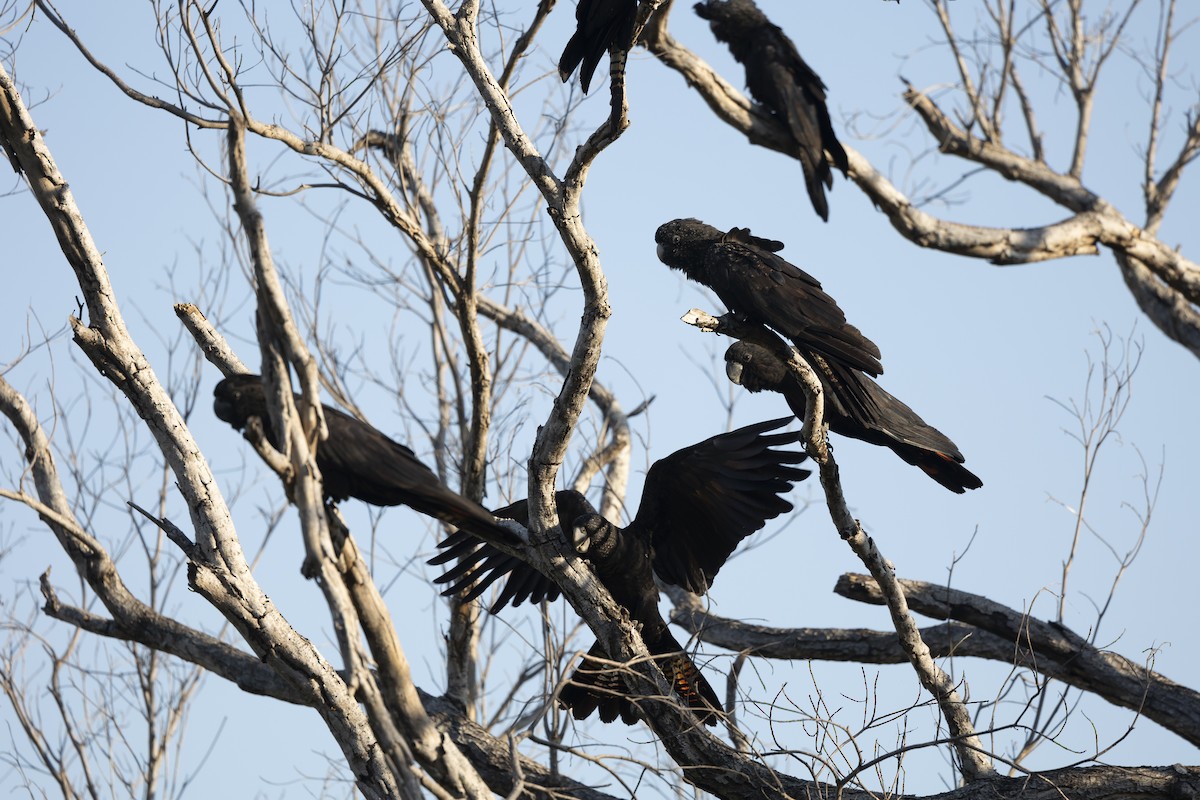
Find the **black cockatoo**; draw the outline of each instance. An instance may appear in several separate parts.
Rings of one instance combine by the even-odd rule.
[[[849,168],[847,154],[835,136],[826,103],[824,83],[801,57],[792,41],[760,11],[752,0],[707,0],[693,6],[697,15],[709,21],[715,37],[728,45],[733,55],[745,68],[747,86],[753,98],[788,128],[797,145],[807,191],[814,208],[823,220],[828,220],[829,210],[824,189],[832,187],[831,164],[846,174]]]
[[[815,278],[776,254],[784,247],[783,243],[754,236],[746,228],[734,228],[726,232],[694,219],[677,219],[659,226],[655,235],[659,260],[672,268],[682,271],[691,279],[711,288],[731,310],[772,329],[793,342],[805,357],[810,353],[817,353],[846,366],[875,376],[882,373],[879,348],[846,320],[844,313]]]
[[[512,532],[500,525],[489,511],[445,486],[430,469],[421,462],[409,448],[396,442],[371,426],[328,405],[322,404],[329,437],[316,446],[316,464],[322,474],[325,497],[335,502],[351,497],[376,506],[404,505],[453,525],[464,531],[496,535],[515,541]],[[214,411],[217,417],[240,431],[252,416],[259,418],[268,441],[279,444],[267,411],[263,384],[259,375],[241,374],[221,380],[214,389]]]
[[[560,523],[576,552],[590,562],[598,579],[641,627],[643,641],[675,690],[703,722],[715,725],[720,705],[717,695],[671,633],[660,613],[654,577],[696,593],[706,592],[717,572],[742,539],[763,527],[766,521],[793,509],[781,495],[811,473],[793,466],[805,460],[804,453],[771,449],[798,441],[799,432],[775,432],[787,422],[786,418],[753,425],[707,439],[656,462],[648,471],[636,517],[623,529],[599,516],[581,493],[562,490],[555,495]],[[466,598],[476,597],[499,578],[507,577],[506,586],[492,606],[494,613],[506,604],[555,599],[560,593],[554,583],[523,562],[467,536],[455,533],[438,546],[445,550],[429,563],[443,564],[457,558],[460,563],[435,581],[449,584],[446,594],[467,590]],[[621,719],[631,725],[638,717],[617,668],[600,663],[609,659],[597,641],[560,694],[560,701],[582,720],[598,709],[603,722]],[[521,501],[493,513],[527,524],[527,502]]]
[[[929,425],[910,408],[867,377],[853,370],[832,370],[825,359],[818,358],[809,362],[821,381],[825,397],[825,420],[832,432],[891,449],[904,461],[919,468],[944,487],[956,493],[981,487],[982,481],[962,465],[964,458],[954,443],[938,430]],[[736,342],[727,349],[725,356],[727,377],[751,392],[770,391],[782,393],[794,414],[801,420],[805,419],[806,399],[802,386],[783,361],[767,348],[748,342]],[[846,394],[867,396],[871,402],[848,404],[841,399]],[[875,414],[865,417],[856,413],[863,405],[875,409]]]
[[[580,83],[584,93],[588,91],[595,70],[602,56],[607,52],[627,52],[632,47],[638,7],[637,0],[579,0],[576,9],[577,28],[564,49],[558,64],[559,75],[564,83],[578,67],[580,71]]]

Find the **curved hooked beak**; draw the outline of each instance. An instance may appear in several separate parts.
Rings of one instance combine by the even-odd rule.
[[[585,556],[591,542],[591,536],[585,525],[577,523],[571,527],[571,543],[577,554],[581,556]]]
[[[729,360],[726,364],[726,373],[729,380],[733,383],[738,385],[742,385],[742,376],[744,371],[744,367],[741,363]]]

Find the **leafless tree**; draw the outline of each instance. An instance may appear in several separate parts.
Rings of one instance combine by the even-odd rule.
[[[816,466],[832,525],[871,575],[843,575],[840,594],[887,606],[894,631],[772,629],[714,615],[687,593],[673,592],[677,621],[705,644],[737,653],[728,674],[727,741],[698,725],[651,662],[638,630],[562,537],[552,498],[557,484],[592,487],[606,516],[621,514],[635,449],[630,410],[597,376],[609,316],[608,278],[582,208],[589,175],[628,127],[624,79],[614,71],[607,114],[594,130],[583,129],[574,100],[532,58],[554,0],[503,8],[471,0],[374,7],[343,3],[229,9],[183,0],[151,5],[161,63],[152,74],[113,67],[50,1],[8,10],[10,35],[49,24],[134,105],[180,121],[223,241],[193,302],[174,304],[178,326],[133,323],[70,187],[13,76],[20,42],[0,76],[0,141],[19,175],[20,199],[39,203],[83,297],[68,326],[82,360],[69,370],[122,436],[99,451],[76,441],[58,384],[36,406],[7,378],[37,355],[29,352],[0,374],[0,406],[14,434],[0,496],[34,511],[81,576],[74,595],[42,575],[43,612],[67,638],[50,643],[41,624],[11,617],[0,682],[21,725],[22,753],[8,758],[30,787],[74,795],[182,793],[192,776],[167,765],[203,676],[210,673],[244,692],[315,710],[339,748],[342,775],[362,797],[613,797],[692,786],[722,798],[903,795],[903,758],[921,747],[940,747],[954,764],[952,796],[1154,796],[1200,790],[1200,767],[1111,767],[1099,761],[1116,732],[1051,772],[1026,767],[1031,751],[1054,738],[1084,692],[1136,711],[1191,744],[1200,744],[1200,695],[1102,647],[1103,602],[1086,636],[1033,616],[959,589],[903,580],[853,514],[824,432],[821,387],[802,357],[741,319],[691,312],[692,325],[777,348],[810,392],[804,444]],[[1110,249],[1141,308],[1164,332],[1198,354],[1194,265],[1155,236],[1200,138],[1194,114],[1185,121],[1184,144],[1162,169],[1169,54],[1186,26],[1166,1],[1155,52],[1140,57],[1154,79],[1145,160],[1146,218],[1138,228],[1082,183],[1096,81],[1139,3],[1088,24],[1081,3],[988,2],[985,27],[967,40],[955,33],[947,4],[930,2],[959,74],[956,110],[911,87],[904,96],[941,148],[1047,196],[1074,216],[1033,231],[983,228],[939,220],[915,205],[850,147],[851,178],[909,240],[1003,265]],[[655,739],[647,748],[623,749],[617,728],[571,725],[553,696],[572,665],[578,627],[562,609],[545,605],[533,626],[508,626],[453,598],[444,617],[444,694],[422,690],[400,633],[414,609],[435,602],[422,561],[432,524],[401,513],[387,517],[388,537],[375,537],[378,513],[325,505],[316,454],[327,435],[320,390],[363,419],[368,395],[389,397],[405,426],[404,436],[448,484],[470,499],[530,497],[530,523],[522,546],[490,542],[547,574],[622,671]],[[282,435],[279,450],[251,428],[247,438],[284,489],[251,515],[243,477],[217,471],[197,436],[201,355],[226,376],[260,367]],[[746,671],[769,658],[912,664],[915,700],[892,712],[875,707],[865,677],[862,724],[845,724],[819,690],[806,705],[784,687],[753,687]],[[795,154],[783,129],[668,33],[671,0],[642,0],[640,41],[754,143]],[[1067,594],[1097,453],[1118,428],[1138,356],[1104,338],[1098,392],[1073,408],[1085,457],[1076,542],[1064,561],[1059,595]],[[1058,173],[1048,163],[1022,67],[1054,71],[1075,100],[1078,116],[1070,167]],[[275,530],[299,533],[320,610],[284,602],[246,551]],[[56,723],[48,727],[21,672],[25,649],[43,641]],[[954,667],[964,657],[990,659],[1010,669],[987,702],[972,699]],[[293,212],[319,231],[311,260],[280,244],[273,218]],[[1137,540],[1118,556],[1110,597],[1148,528],[1157,486],[1148,468]],[[82,644],[115,642],[132,668],[80,659]],[[910,742],[907,718],[928,704],[940,719],[935,736]],[[1004,144],[1002,121],[1015,102],[1028,144],[1026,156]],[[147,745],[108,741],[123,731],[122,706],[140,715]],[[172,605],[183,582],[224,619]],[[343,290],[356,300],[356,319],[337,318],[326,309]],[[424,596],[391,602],[394,582],[414,578]],[[105,534],[117,518],[131,533],[127,540]],[[912,611],[948,622],[920,629]],[[170,346],[134,338],[145,327]],[[877,739],[899,729],[894,748]]]

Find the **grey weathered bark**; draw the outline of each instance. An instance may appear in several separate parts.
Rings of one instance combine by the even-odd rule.
[[[980,658],[1013,664],[1100,696],[1113,704],[1136,711],[1192,743],[1200,745],[1200,693],[1117,654],[1098,649],[1077,634],[1057,624],[1040,621],[975,594],[903,578],[899,581],[911,610],[930,618],[954,620],[946,624],[922,629],[922,637],[935,657]],[[789,628],[758,625],[710,614],[695,596],[677,589],[667,590],[676,607],[672,619],[703,641],[730,650],[772,659],[846,661],[894,665],[906,660],[893,632],[861,629]],[[834,591],[850,599],[877,604],[884,602],[870,576],[847,574],[840,577]]]

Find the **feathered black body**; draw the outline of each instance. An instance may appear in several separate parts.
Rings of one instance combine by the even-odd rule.
[[[809,362],[821,380],[825,399],[825,420],[833,432],[890,449],[906,462],[919,468],[944,487],[956,493],[981,487],[982,481],[962,465],[965,459],[952,440],[927,423],[909,407],[870,379],[854,370],[834,370],[824,358],[816,358]],[[767,348],[747,342],[736,342],[727,349],[725,356],[727,377],[751,392],[769,391],[781,393],[798,419],[805,419],[806,398],[802,387],[785,363]],[[869,397],[869,403],[849,403],[842,400],[847,395]],[[864,417],[860,410],[866,405],[875,412]]]
[[[823,220],[828,220],[829,210],[824,189],[832,187],[832,165],[846,174],[849,168],[847,155],[835,136],[827,107],[824,83],[801,57],[792,41],[758,9],[753,0],[707,0],[693,6],[696,13],[708,22],[717,39],[727,44],[735,58],[745,67],[746,84],[752,96],[788,128],[797,145],[807,190],[814,208]]]
[[[658,592],[653,578],[703,594],[740,541],[792,507],[781,495],[810,473],[794,466],[805,459],[804,453],[771,449],[798,441],[799,432],[775,432],[789,420],[784,418],[742,428],[692,445],[656,462],[648,471],[636,516],[625,529],[604,520],[578,491],[559,491],[556,496],[558,516],[575,550],[590,562],[598,579],[641,626],[643,641],[676,691],[706,724],[715,724],[720,705],[716,694],[669,630],[658,609]],[[492,606],[494,613],[506,604],[555,599],[558,587],[527,564],[458,533],[438,545],[445,550],[429,563],[443,564],[457,558],[460,563],[435,581],[449,584],[446,595],[468,589],[467,597],[475,597],[500,578],[507,577],[506,586]],[[598,710],[603,721],[621,719],[630,724],[638,717],[617,668],[601,662],[609,659],[597,642],[559,696],[579,720]],[[494,514],[528,523],[528,503],[521,501]]]
[[[336,502],[352,497],[375,506],[404,505],[468,531],[512,538],[512,533],[500,526],[486,509],[446,487],[429,468],[422,463],[409,448],[393,440],[371,426],[328,405],[322,404],[329,436],[317,445],[316,462],[323,479],[324,493],[329,500]],[[278,445],[279,441],[267,412],[263,383],[259,375],[243,374],[223,379],[214,389],[214,413],[219,418],[241,431],[251,417],[260,418],[267,439]]]
[[[670,267],[684,272],[690,279],[710,287],[730,309],[772,329],[792,341],[807,359],[809,352],[823,355],[833,362],[874,375],[882,374],[879,348],[846,320],[844,313],[815,278],[776,254],[785,246],[780,242],[753,236],[747,228],[736,228],[723,232],[696,219],[677,219],[659,226],[655,236],[659,258]]]
[[[564,49],[558,64],[558,71],[563,82],[567,81],[576,68],[580,68],[580,83],[583,91],[587,93],[595,70],[602,56],[613,49],[627,52],[631,48],[637,16],[637,0],[579,0],[576,9],[577,28]]]

